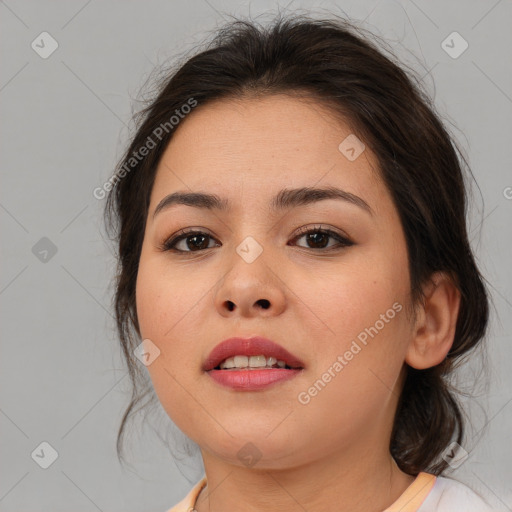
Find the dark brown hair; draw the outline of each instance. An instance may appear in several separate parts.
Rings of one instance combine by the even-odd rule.
[[[116,280],[115,313],[121,345],[133,386],[132,399],[124,415],[118,434],[118,457],[127,419],[151,389],[132,351],[141,342],[135,303],[135,286],[150,197],[158,163],[173,134],[169,124],[170,117],[193,99],[200,108],[215,100],[281,93],[307,96],[329,107],[330,111],[349,123],[353,131],[377,157],[379,174],[389,190],[400,217],[407,244],[412,305],[423,302],[422,287],[436,271],[446,271],[460,291],[461,299],[453,345],[446,359],[436,367],[420,371],[408,367],[394,423],[389,450],[402,471],[414,475],[423,470],[440,475],[447,465],[440,455],[452,440],[462,444],[464,425],[461,411],[448,382],[448,377],[460,359],[478,344],[485,334],[489,312],[488,295],[471,250],[466,226],[467,194],[463,168],[469,169],[465,159],[439,119],[432,102],[413,73],[406,74],[404,68],[353,25],[335,16],[330,19],[314,19],[301,15],[277,18],[267,27],[243,20],[235,20],[222,27],[208,44],[167,76],[153,101],[138,114],[138,128],[115,174],[105,208],[107,230],[115,233],[119,257],[119,268]],[[134,160],[133,155],[151,139],[155,143],[144,158]],[[155,129],[165,123],[169,128],[162,137],[155,137]]]

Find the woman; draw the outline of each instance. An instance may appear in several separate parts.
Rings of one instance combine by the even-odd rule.
[[[116,310],[120,339],[134,384],[134,396],[120,429],[138,401],[139,356],[147,368],[157,397],[173,422],[200,447],[206,475],[172,511],[274,510],[343,511],[486,511],[485,502],[469,488],[441,474],[465,458],[462,414],[446,380],[457,361],[483,339],[488,321],[488,298],[469,245],[466,227],[466,193],[461,163],[452,141],[427,98],[401,68],[349,24],[338,20],[313,20],[298,16],[279,20],[266,29],[241,20],[222,28],[207,49],[193,56],[170,75],[156,98],[143,113],[142,121],[114,177],[106,212],[111,224],[118,227],[120,271],[117,282]]]

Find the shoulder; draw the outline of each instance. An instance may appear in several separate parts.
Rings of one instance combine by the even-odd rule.
[[[451,512],[455,510],[464,510],[464,512],[493,512],[485,499],[463,483],[448,477],[437,477],[432,489],[417,512]]]
[[[193,510],[198,496],[203,488],[206,484],[206,475],[201,480],[194,485],[194,486],[184,498],[178,503],[174,506],[167,510],[166,512],[189,512]]]

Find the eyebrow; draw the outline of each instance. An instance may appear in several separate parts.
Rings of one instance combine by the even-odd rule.
[[[334,199],[341,200],[357,206],[364,210],[371,215],[373,215],[373,211],[366,201],[360,197],[351,193],[335,187],[330,186],[323,188],[304,187],[293,189],[284,189],[277,193],[272,199],[270,203],[270,207],[273,212],[277,212],[282,211],[296,207],[312,204],[323,200]],[[160,212],[169,208],[174,205],[186,205],[192,207],[212,210],[229,211],[230,207],[228,199],[218,197],[218,195],[198,192],[175,192],[168,195],[159,202],[153,214],[153,219]]]

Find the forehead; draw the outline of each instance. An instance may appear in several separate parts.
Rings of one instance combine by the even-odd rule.
[[[322,185],[336,185],[359,195],[365,195],[370,203],[386,192],[379,176],[377,161],[367,146],[355,160],[350,160],[340,149],[340,143],[355,136],[349,124],[343,121],[324,105],[312,99],[281,94],[268,96],[240,99],[218,100],[195,108],[178,126],[159,164],[153,192],[152,204],[166,194],[178,189],[203,190],[208,189],[226,197],[228,190],[233,191],[233,201],[244,191],[244,197],[252,191],[256,194],[272,195],[277,188]]]

